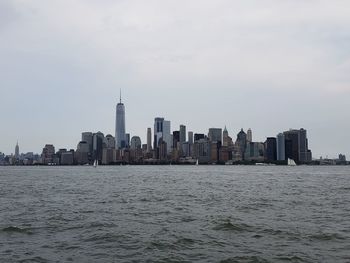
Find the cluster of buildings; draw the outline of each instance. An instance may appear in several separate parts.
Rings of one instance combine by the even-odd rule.
[[[34,155],[33,153],[19,154],[19,147],[17,142],[14,156],[6,156],[0,153],[0,164],[33,164],[56,165],[87,165],[96,162],[103,165],[122,164],[201,164],[240,164],[263,163],[286,164],[288,159],[292,159],[298,164],[309,164],[313,162],[312,153],[308,146],[307,130],[303,129],[293,129],[279,133],[276,137],[269,137],[263,142],[257,142],[253,141],[252,129],[245,131],[241,129],[233,139],[226,128],[211,128],[205,133],[196,133],[187,130],[186,125],[181,125],[175,130],[171,131],[171,122],[161,117],[155,118],[153,128],[147,128],[147,141],[143,144],[139,136],[130,136],[125,127],[125,106],[120,99],[116,107],[115,137],[110,134],[105,136],[102,132],[83,132],[76,149],[59,149],[57,152],[52,144],[46,144],[42,151],[41,155]],[[342,163],[346,162],[345,156],[340,155]]]

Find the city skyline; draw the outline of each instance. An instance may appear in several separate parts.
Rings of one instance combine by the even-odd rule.
[[[51,143],[58,147],[75,148],[81,131],[101,131],[106,134],[114,134],[115,106],[119,100],[119,90],[123,89],[123,100],[127,105],[127,131],[132,135],[140,136],[143,143],[147,140],[145,128],[152,127],[154,118],[160,116],[172,121],[172,128],[184,123],[188,130],[206,132],[208,127],[228,128],[230,135],[235,134],[242,128],[252,128],[256,140],[263,141],[268,136],[275,136],[281,131],[294,127],[304,127],[312,140],[310,144],[315,157],[324,156],[335,158],[340,153],[350,155],[348,136],[350,125],[346,120],[350,107],[348,100],[350,93],[349,79],[350,61],[349,35],[350,19],[348,12],[350,4],[343,1],[312,1],[306,2],[284,1],[230,1],[226,0],[190,2],[153,1],[147,4],[141,1],[124,2],[68,1],[53,1],[47,2],[7,0],[0,2],[0,81],[0,110],[2,114],[0,126],[0,152],[13,153],[17,139],[22,152],[40,152],[45,143]]]

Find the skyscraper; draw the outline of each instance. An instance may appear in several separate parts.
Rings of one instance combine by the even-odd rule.
[[[291,129],[291,130],[284,132],[285,140],[285,148],[286,158],[288,158],[292,159],[298,163],[304,163],[311,162],[312,158],[312,154],[308,147],[307,131],[304,129],[294,130],[296,129]]]
[[[281,133],[277,135],[276,145],[277,153],[277,159],[278,161],[282,161],[286,160],[285,155],[285,137],[283,133]]]
[[[151,152],[152,148],[152,132],[151,128],[148,128],[147,131],[147,152]]]
[[[121,92],[120,95],[120,102],[117,104],[116,109],[116,125],[115,132],[116,148],[118,149],[127,147],[126,142],[125,123],[125,107],[121,99]]]
[[[265,143],[266,151],[266,156],[265,156],[267,161],[276,161],[277,159],[277,151],[276,149],[277,141],[275,137],[268,137]]]
[[[188,141],[191,145],[192,144],[194,143],[194,139],[193,135],[194,135],[192,131],[189,131],[188,134]]]
[[[211,142],[220,142],[221,144],[222,140],[222,129],[220,128],[210,128],[208,133],[208,137]]]
[[[156,119],[155,117],[154,128],[154,148],[155,150],[158,146],[160,138],[161,139],[166,143],[167,147],[167,151],[169,152],[171,151],[172,141],[172,137],[170,133],[171,127],[171,123],[172,122],[164,120],[164,118],[161,118],[157,117]]]
[[[180,125],[180,131],[179,129],[180,133],[180,144],[184,143],[185,141],[186,143],[186,126],[184,125]]]
[[[17,143],[15,147],[15,158],[18,159],[19,157],[19,149],[18,140]]]
[[[248,142],[252,142],[252,130],[249,128],[247,132],[247,140]]]

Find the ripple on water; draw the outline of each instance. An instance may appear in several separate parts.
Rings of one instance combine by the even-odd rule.
[[[236,257],[225,259],[220,261],[220,263],[265,263],[270,262],[261,257],[255,256],[238,256],[240,257]]]
[[[249,232],[253,231],[253,227],[248,225],[244,223],[232,223],[230,219],[226,219],[219,222],[217,222],[213,229],[219,231],[223,231],[242,232]]]
[[[8,226],[10,227],[6,227],[2,229],[2,232],[11,234],[12,233],[20,233],[24,234],[31,235],[34,233],[30,230],[32,229],[26,228],[22,228],[15,226]]]

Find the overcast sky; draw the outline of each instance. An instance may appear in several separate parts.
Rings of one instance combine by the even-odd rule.
[[[243,0],[239,1],[231,0],[103,0],[0,0],[0,7],[0,151],[11,154],[18,139],[21,152],[40,152],[46,143],[52,143],[57,148],[75,148],[80,139],[82,130],[114,135],[115,123],[115,108],[121,87],[126,108],[126,130],[133,135],[139,135],[145,144],[147,127],[153,127],[154,117],[161,116],[171,121],[173,131],[182,123],[195,132],[206,133],[209,127],[227,127],[231,137],[235,137],[240,128],[252,128],[254,141],[265,141],[266,137],[291,128],[304,128],[308,130],[309,144],[315,157],[324,156],[334,157],[341,153],[350,154],[350,1],[344,0]]]

